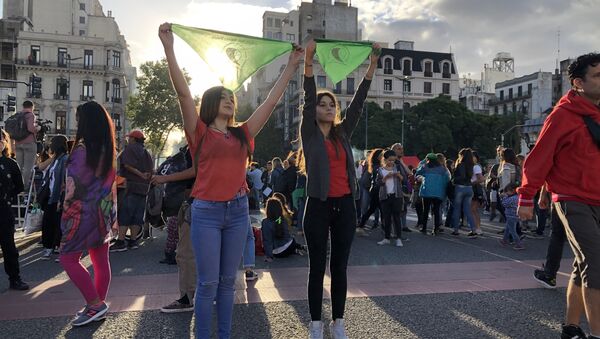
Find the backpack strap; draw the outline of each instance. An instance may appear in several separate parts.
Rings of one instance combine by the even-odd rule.
[[[589,116],[583,116],[583,119],[592,137],[592,138],[598,147],[600,148],[600,124],[595,121],[594,119]]]

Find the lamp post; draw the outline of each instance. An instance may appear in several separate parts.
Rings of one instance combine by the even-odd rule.
[[[67,73],[68,77],[67,86],[68,86],[67,91],[67,106],[66,123],[65,130],[66,128],[67,139],[69,136],[69,124],[71,112],[70,91],[71,85],[70,81],[71,81],[70,75],[71,67],[71,61],[82,59],[82,57],[72,58],[71,58],[70,54],[67,54],[66,58],[67,64]]]
[[[406,75],[401,76],[403,77],[399,77],[395,76],[396,79],[402,81],[402,107],[401,136],[401,144],[404,145],[404,139],[405,119],[405,94],[406,82],[410,83],[410,80],[414,78]]]
[[[501,135],[501,145],[504,146],[504,136],[508,133],[514,129],[518,127],[522,127],[526,125],[523,124],[519,124],[515,125],[510,128],[503,133]]]

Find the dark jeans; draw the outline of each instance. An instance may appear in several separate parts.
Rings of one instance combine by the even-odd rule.
[[[380,209],[380,205],[378,189],[374,189],[376,190],[371,190],[369,194],[370,196],[370,202],[368,210],[363,214],[360,222],[358,226],[359,227],[364,227],[367,221],[374,212],[378,209]]]
[[[331,233],[331,252],[330,263],[331,285],[331,299],[333,320],[343,318],[347,291],[347,265],[351,247],[355,232],[355,208],[352,196],[348,195],[340,198],[329,198],[325,201],[310,197],[308,198],[304,217],[304,232],[309,254],[309,270],[308,293],[309,307],[312,321],[321,321],[323,290],[323,283],[326,267],[328,238]]]
[[[401,215],[404,206],[402,198],[398,198],[394,195],[389,195],[387,199],[380,201],[381,213],[382,211],[383,226],[385,234],[385,239],[390,239],[391,233],[392,221],[394,227],[395,233],[397,238],[401,238],[402,223],[401,219]]]
[[[44,248],[48,249],[52,249],[60,245],[61,235],[60,223],[61,217],[62,212],[57,211],[57,202],[52,204],[48,204],[44,209],[44,213],[42,225],[42,241]]]
[[[278,258],[284,258],[289,256],[295,254],[297,250],[302,250],[302,246],[295,241],[296,240],[292,238],[292,243],[285,250],[280,253],[277,254],[273,253],[273,257]]]
[[[567,239],[564,227],[557,213],[555,208],[552,208],[551,215],[551,221],[552,231],[550,240],[547,251],[546,261],[544,267],[546,274],[552,277],[556,277],[556,275],[560,267],[560,263],[562,256],[564,245]]]
[[[540,209],[537,203],[535,200],[535,204],[534,208],[536,216],[537,227],[536,230],[536,234],[541,235],[543,235],[545,228],[548,216],[548,209]]]
[[[14,217],[11,208],[7,206],[2,206],[0,209],[0,215],[3,215],[0,219],[0,247],[1,247],[4,259],[4,268],[6,273],[11,281],[20,280],[20,273],[18,260],[19,256],[14,240]]]
[[[434,218],[434,230],[438,230],[441,224],[441,213],[440,209],[442,200],[435,198],[423,198],[423,203],[424,207],[423,214],[423,227],[422,231],[426,231],[429,214],[431,210],[433,210]]]

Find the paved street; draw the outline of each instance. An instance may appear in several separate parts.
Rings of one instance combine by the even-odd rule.
[[[548,240],[526,240],[527,250],[519,252],[500,246],[497,241],[500,224],[483,222],[484,237],[469,240],[466,236],[453,237],[447,232],[438,237],[425,236],[417,232],[410,233],[404,247],[378,246],[375,242],[381,239],[381,231],[375,230],[367,237],[356,237],[350,260],[348,301],[346,316],[348,333],[351,338],[554,338],[559,336],[564,309],[564,294],[572,255],[567,247],[556,290],[543,289],[531,278],[533,269],[542,264]],[[41,248],[33,246],[21,253],[22,277],[34,287],[28,293],[9,291],[5,277],[0,278],[0,331],[5,338],[187,338],[193,333],[192,314],[160,314],[160,307],[178,298],[177,267],[160,264],[166,233],[155,230],[156,239],[148,240],[137,250],[111,254],[113,277],[108,299],[111,309],[106,320],[84,328],[71,328],[69,322],[73,313],[83,305],[83,299],[56,262],[40,260]],[[246,284],[240,273],[236,288],[236,302],[234,314],[233,338],[306,338],[309,318],[306,296],[307,257],[296,256],[288,259],[278,259],[268,264],[257,256],[258,281]],[[329,300],[324,303],[324,319],[331,319]],[[416,217],[411,214],[409,225],[415,224]],[[326,296],[329,282],[326,277]],[[91,266],[87,257],[84,264]]]

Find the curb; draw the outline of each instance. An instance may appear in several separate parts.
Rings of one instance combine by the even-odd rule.
[[[38,231],[31,234],[15,239],[15,243],[17,250],[19,253],[23,250],[37,243],[41,238],[41,231]],[[0,253],[0,258],[3,258],[3,253]]]

